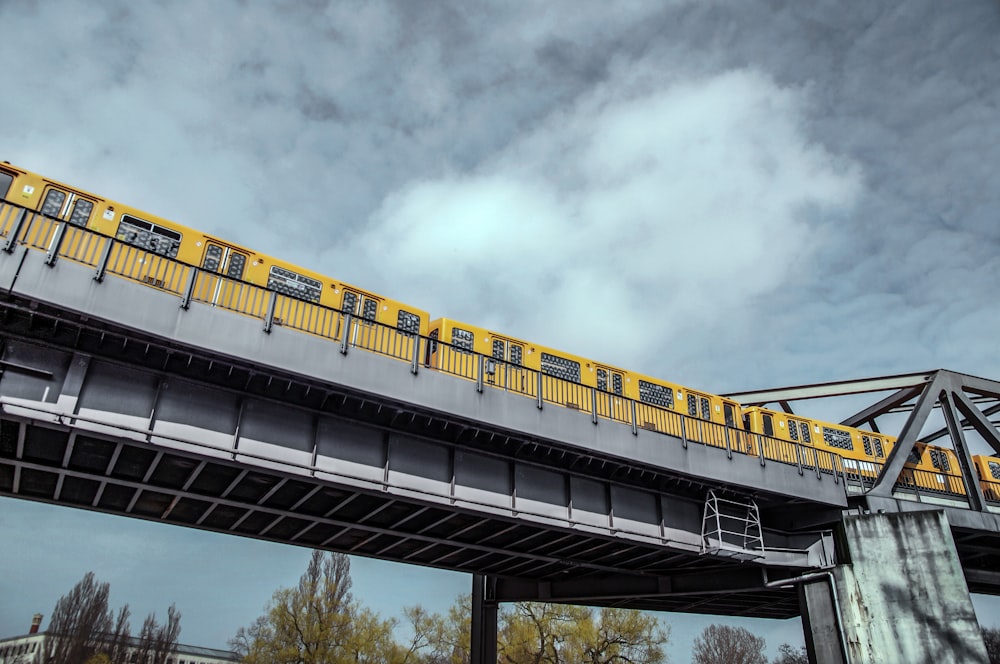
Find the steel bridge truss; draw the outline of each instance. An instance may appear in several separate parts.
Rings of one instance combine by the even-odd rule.
[[[877,472],[860,475],[857,479],[866,495],[886,498],[899,491],[919,492],[920,488],[902,474],[916,442],[934,443],[944,438],[948,439],[959,461],[958,473],[951,474],[959,483],[945,482],[942,493],[958,494],[967,500],[970,509],[982,512],[987,510],[988,502],[1000,504],[1000,478],[980,477],[973,463],[965,432],[973,429],[1000,457],[1000,433],[995,420],[989,419],[1000,411],[1000,382],[945,370],[728,394],[746,405],[778,404],[785,412],[793,413],[791,403],[795,401],[891,391],[890,395],[842,420],[839,424],[881,432],[879,417],[904,412],[909,413],[897,436],[896,443],[884,463],[871,465]],[[936,410],[943,417],[945,426],[923,433]],[[983,484],[991,487],[995,481],[998,489],[988,497],[984,495]],[[942,476],[949,476],[951,469],[939,469]]]

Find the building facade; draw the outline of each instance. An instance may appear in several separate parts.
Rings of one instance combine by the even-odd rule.
[[[44,632],[37,632],[0,640],[0,664],[84,664],[82,663],[62,663],[46,662],[45,651],[48,640],[56,637]],[[240,660],[237,654],[229,651],[179,644],[167,660],[168,664],[231,664]],[[143,664],[134,659],[130,659],[130,663]]]

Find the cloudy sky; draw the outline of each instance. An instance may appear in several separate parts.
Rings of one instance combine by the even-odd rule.
[[[450,317],[479,324],[700,388],[720,392],[946,368],[1000,379],[994,335],[1000,330],[1000,242],[998,168],[1000,164],[1000,3],[996,0],[910,0],[906,3],[758,0],[467,2],[460,1],[334,2],[0,0],[0,40],[8,87],[0,98],[0,158]],[[0,636],[20,632],[90,568],[112,583],[113,600],[146,612],[176,601],[184,616],[182,640],[215,647],[257,614],[276,586],[294,583],[309,552],[1,500],[0,529],[39,527],[35,536],[0,540]],[[468,588],[468,578],[357,560],[356,579],[371,574],[366,598],[388,614],[420,600],[426,586],[448,598]],[[396,577],[391,599],[378,583]]]

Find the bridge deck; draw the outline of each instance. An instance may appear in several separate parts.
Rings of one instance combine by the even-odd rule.
[[[177,295],[122,278],[93,279],[93,267],[64,259],[48,266],[45,254],[22,245],[0,260],[0,286],[9,292],[0,320],[4,348],[0,363],[0,493],[194,527],[419,564],[525,580],[541,588],[566,583],[629,588],[628,598],[611,593],[602,602],[644,608],[772,617],[798,615],[795,591],[764,587],[763,568],[779,578],[831,562],[829,536],[807,529],[792,533],[776,515],[787,508],[835,516],[848,504],[842,476],[772,459],[732,453],[724,447],[698,443],[500,390],[478,389],[475,382],[346,345],[274,324],[265,334],[260,319],[196,302],[182,309]],[[702,531],[707,491],[737,500],[752,501],[763,510],[763,549],[707,540]]]

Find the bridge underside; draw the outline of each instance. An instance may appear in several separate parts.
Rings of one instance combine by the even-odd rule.
[[[755,566],[738,566],[694,553],[671,551],[655,544],[627,544],[613,538],[596,538],[592,533],[555,529],[500,516],[488,517],[377,491],[366,491],[294,477],[264,467],[248,470],[245,465],[136,442],[82,433],[73,429],[6,418],[0,421],[0,494],[314,548],[322,548],[401,562],[509,577],[503,590],[507,599],[579,600],[585,587],[593,604],[657,610],[783,618],[799,615],[795,591],[763,589],[761,571]]]
[[[671,611],[781,618],[799,615],[795,590],[764,587],[765,567],[771,579],[794,576],[829,561],[830,535],[816,532],[788,533],[764,523],[761,549],[707,547],[702,532],[706,492],[753,502],[765,511],[800,502],[838,512],[836,479],[778,465],[768,466],[766,477],[758,460],[699,445],[684,449],[659,434],[604,427],[597,432],[654,454],[683,452],[696,461],[677,471],[637,460],[600,440],[587,414],[551,407],[542,417],[531,401],[498,393],[499,418],[516,417],[520,407],[559,431],[581,431],[579,446],[478,421],[394,397],[392,391],[407,389],[419,397],[476,394],[473,383],[428,371],[415,378],[405,363],[361,351],[343,355],[334,348],[321,358],[342,368],[335,382],[262,364],[252,352],[223,353],[123,325],[92,313],[83,313],[11,290],[0,306],[0,494],[238,535],[497,577],[497,599],[539,599]],[[208,339],[230,341],[239,329],[253,329],[259,339],[300,349],[327,342],[280,329],[263,336],[252,319],[211,309],[180,311],[168,297],[169,316],[202,321]],[[141,285],[124,282],[98,285],[119,308],[136,311],[129,294],[164,296]],[[80,266],[65,264],[39,273],[44,278]],[[350,385],[363,379],[383,382],[368,390]],[[744,472],[759,488],[732,484]],[[778,492],[767,491],[764,478],[772,478]]]

